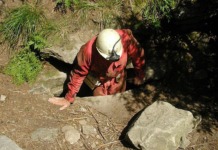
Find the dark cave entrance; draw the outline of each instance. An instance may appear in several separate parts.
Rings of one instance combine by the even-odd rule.
[[[51,65],[55,67],[55,68],[61,72],[63,72],[67,74],[67,77],[64,83],[63,84],[63,91],[60,95],[56,95],[54,96],[60,97],[64,97],[68,90],[67,85],[69,82],[70,81],[69,78],[70,73],[73,67],[73,62],[72,64],[64,62],[64,61],[52,56],[49,57],[44,60],[46,61]],[[83,83],[78,93],[77,92],[77,96],[82,97],[93,96],[92,94],[92,90],[84,83]],[[127,81],[126,84],[126,91],[131,89],[138,88],[135,85]],[[130,77],[134,76],[133,71],[132,69],[127,69],[127,76],[131,76]]]

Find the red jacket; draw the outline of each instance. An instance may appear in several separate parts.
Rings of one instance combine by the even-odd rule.
[[[116,30],[120,35],[123,47],[123,52],[119,60],[115,62],[111,62],[103,58],[98,52],[95,45],[96,40],[97,36],[94,37],[84,45],[81,48],[77,55],[75,62],[74,67],[71,74],[70,81],[68,84],[68,92],[65,97],[68,101],[73,102],[75,97],[88,73],[91,71],[100,81],[105,90],[105,95],[112,94],[119,92],[119,86],[115,79],[120,73],[122,79],[124,76],[124,71],[126,67],[129,57],[132,61],[136,75],[141,79],[143,79],[145,75],[144,72],[145,61],[144,54],[144,49],[140,47],[139,43],[137,41],[133,36],[131,31],[128,29],[123,29],[121,30]]]

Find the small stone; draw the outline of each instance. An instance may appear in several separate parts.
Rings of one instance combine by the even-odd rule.
[[[80,119],[79,124],[84,125],[88,124],[87,123],[86,120],[81,120]]]
[[[98,139],[101,139],[100,135],[96,135],[97,140]]]
[[[0,101],[4,102],[6,100],[6,96],[4,95],[0,95]]]
[[[75,129],[73,130],[69,130],[66,132],[65,133],[65,139],[71,144],[73,144],[77,142],[80,138],[80,133]]]
[[[87,112],[87,110],[83,107],[81,107],[80,110],[82,112]]]
[[[56,128],[49,129],[47,128],[40,128],[38,129],[31,134],[31,139],[34,141],[53,141],[57,138],[58,134],[58,129]]]
[[[93,142],[91,146],[94,150],[96,148],[96,144],[94,143]]]
[[[67,126],[69,125],[65,126],[62,128],[62,132],[66,132],[70,130],[74,130],[75,128],[72,126]]]
[[[77,142],[80,138],[80,132],[77,130],[72,126],[65,126],[61,129],[63,130],[61,131],[65,133],[65,137],[66,141],[67,141],[71,144],[73,144]]]
[[[89,125],[83,125],[82,128],[83,134],[89,135],[92,134],[97,134],[97,131],[93,126]]]

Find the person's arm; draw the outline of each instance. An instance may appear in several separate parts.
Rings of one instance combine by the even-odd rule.
[[[77,57],[74,63],[74,68],[71,73],[70,80],[70,82],[68,84],[68,91],[66,95],[65,96],[65,100],[66,98],[69,102],[73,103],[74,99],[76,95],[79,91],[82,84],[85,78],[88,74],[91,62],[91,55],[87,49],[86,50],[86,46],[83,46],[77,55]]]
[[[70,77],[70,81],[68,84],[68,91],[64,98],[60,98],[56,97],[51,98],[47,101],[56,105],[63,106],[59,109],[62,110],[68,107],[72,103],[74,102],[75,97],[79,90],[87,74],[88,74],[91,62],[91,54],[89,49],[87,49],[86,45],[82,47],[78,53],[75,61],[74,64],[75,67],[73,69]]]
[[[144,50],[140,45],[138,41],[136,40],[131,31],[132,30],[126,29],[124,31],[125,42],[125,46],[126,46],[128,51],[128,55],[129,55],[132,61],[134,68],[136,76],[134,79],[134,83],[137,85],[143,84],[144,83],[145,73],[145,54]]]

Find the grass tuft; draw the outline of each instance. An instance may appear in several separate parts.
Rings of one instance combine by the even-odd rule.
[[[33,7],[29,5],[23,5],[20,7],[12,10],[1,25],[0,26],[0,31],[2,35],[3,40],[8,42],[12,48],[13,47],[14,47],[21,43],[25,44],[28,40],[31,35],[38,30],[40,30],[43,26],[43,25],[46,21],[44,15],[43,17],[43,13],[36,8]]]
[[[42,65],[38,58],[36,56],[34,52],[32,52],[28,49],[25,49],[21,51],[16,55],[12,58],[6,67],[4,71],[7,74],[11,76],[12,76],[14,83],[18,84],[19,85],[25,82],[27,82],[31,83],[34,81],[41,70],[42,69]]]
[[[138,1],[134,1],[133,8],[133,10],[134,14],[142,16],[143,20],[148,27],[150,25],[156,28],[158,28],[161,26],[160,22],[162,18],[170,19],[171,17],[171,13],[174,8],[178,5],[179,1],[180,0],[146,0],[148,1],[140,0],[136,0]]]

